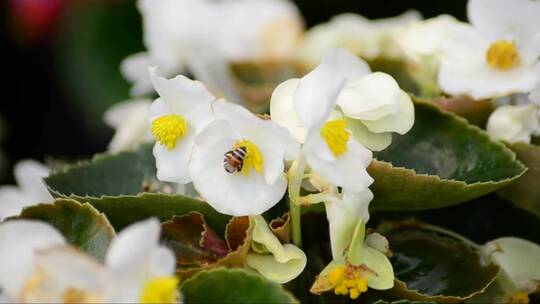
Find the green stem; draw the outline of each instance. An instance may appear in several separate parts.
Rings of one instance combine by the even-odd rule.
[[[301,248],[302,244],[301,225],[301,207],[299,203],[300,193],[303,178],[306,166],[306,162],[302,154],[298,159],[294,161],[291,167],[288,172],[288,186],[290,214],[291,222],[292,240],[293,244],[300,248]]]

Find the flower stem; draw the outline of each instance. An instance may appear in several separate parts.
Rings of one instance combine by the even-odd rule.
[[[291,223],[292,239],[293,244],[300,248],[301,248],[302,244],[301,223],[301,207],[299,203],[301,186],[306,166],[306,162],[302,154],[298,159],[294,161],[291,167],[288,172],[288,186],[289,202]]]

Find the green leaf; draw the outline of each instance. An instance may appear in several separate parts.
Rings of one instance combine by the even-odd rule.
[[[467,244],[457,239],[441,235],[429,230],[421,223],[414,221],[391,223],[380,226],[379,232],[383,233],[389,240],[393,255],[391,259],[396,277],[395,286],[391,293],[401,299],[455,303],[461,302],[485,290],[494,281],[499,269],[496,265],[486,263],[479,252],[473,249]]]
[[[478,128],[469,124],[463,119],[454,114],[440,110],[434,106],[423,102],[415,102],[415,123],[411,131],[404,135],[394,134],[392,144],[385,150],[374,154],[376,159],[367,170],[375,180],[371,188],[374,194],[373,208],[387,210],[418,210],[440,208],[458,204],[479,197],[509,184],[523,174],[527,170],[516,158],[515,154],[500,143],[492,141],[486,133]]]
[[[430,102],[444,110],[452,112],[466,119],[470,123],[478,126],[482,128],[486,126],[487,121],[489,117],[494,110],[494,106],[491,100],[476,100],[468,96],[455,96],[451,97],[440,97],[422,101]]]
[[[60,197],[66,197],[89,203],[105,214],[116,229],[120,229],[132,223],[155,215],[162,221],[166,221],[177,215],[183,215],[193,211],[203,214],[208,224],[218,233],[223,233],[230,217],[217,212],[205,202],[192,198],[176,194],[156,193],[138,193],[152,190],[172,192],[171,185],[159,182],[155,179],[156,173],[155,163],[151,145],[141,145],[137,150],[118,153],[113,155],[107,154],[97,155],[90,161],[86,161],[64,168],[60,171],[52,174],[45,180],[53,195]]]
[[[61,171],[55,172],[45,179],[46,183],[52,191],[54,195],[67,196],[74,194],[80,197],[88,196],[95,197],[105,196],[136,195],[141,192],[145,191],[149,184],[154,183],[158,183],[155,179],[156,174],[155,159],[152,153],[152,145],[147,144],[140,146],[137,150],[122,152],[114,155],[108,154],[98,154],[90,161],[84,161],[74,165],[64,167]]]
[[[23,210],[18,218],[38,220],[46,222],[58,229],[64,236],[70,244],[91,255],[102,261],[103,261],[108,247],[110,243],[115,236],[115,232],[106,217],[90,205],[86,203],[82,204],[74,200],[68,199],[60,199],[51,204],[44,204],[28,207]]]
[[[430,301],[415,301],[403,300],[391,301],[391,302],[383,300],[379,300],[373,303],[376,304],[436,304],[436,302]]]
[[[540,146],[522,143],[516,143],[507,145],[517,154],[517,158],[527,166],[529,170],[522,176],[513,183],[502,189],[498,193],[500,196],[529,211],[534,213],[540,217],[540,188],[534,186],[540,178]]]
[[[181,287],[184,298],[186,304],[195,303],[300,303],[296,299],[279,284],[268,281],[261,276],[253,272],[241,269],[225,269],[221,268],[208,271],[201,272],[185,281]]]

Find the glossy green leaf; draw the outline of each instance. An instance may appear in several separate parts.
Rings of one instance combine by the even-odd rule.
[[[391,301],[379,300],[373,303],[376,304],[436,304],[436,302],[432,301],[417,301],[403,300]]]
[[[174,191],[171,185],[159,182],[155,179],[156,173],[155,163],[151,145],[141,145],[137,150],[118,153],[113,155],[107,154],[97,155],[94,159],[63,168],[61,171],[53,173],[45,180],[51,191],[55,196],[72,198],[92,204],[98,210],[106,214],[109,220],[116,229],[120,229],[132,223],[156,215],[161,221],[166,221],[177,215],[183,215],[193,211],[203,214],[207,223],[218,233],[223,233],[230,217],[219,213],[206,203],[197,199],[177,194],[166,194]],[[168,193],[140,193],[148,191],[166,192]]]
[[[421,102],[415,102],[415,125],[406,135],[393,134],[392,145],[380,152],[374,153],[376,159],[367,170],[375,180],[371,188],[375,197],[371,207],[376,209],[393,210],[418,210],[440,208],[458,204],[481,196],[505,186],[523,174],[527,170],[516,158],[515,154],[500,143],[492,141],[485,132],[469,124],[463,119],[454,114],[443,111],[432,105]]]
[[[241,269],[225,269],[221,268],[216,270],[203,271],[185,281],[181,287],[181,290],[186,304],[195,303],[299,303],[294,297],[279,284],[268,281],[261,276],[253,272]]]
[[[62,233],[69,243],[83,251],[101,260],[104,259],[107,249],[110,243],[115,236],[115,231],[105,216],[90,205],[86,203],[82,204],[74,200],[66,199],[60,199],[51,204],[43,204],[25,208],[18,218],[38,220],[46,222],[57,228]]]
[[[84,161],[74,165],[64,167],[61,171],[55,172],[45,179],[47,184],[54,194],[58,195],[67,196],[74,194],[81,197],[88,196],[97,197],[104,196],[135,195],[146,190],[153,183],[158,183],[155,178],[156,174],[155,161],[152,152],[152,145],[141,145],[137,150],[122,152],[114,155],[106,154],[98,154],[90,161]]]
[[[496,265],[486,263],[479,252],[473,249],[467,244],[457,239],[444,236],[428,230],[420,222],[410,221],[409,222],[391,223],[380,226],[379,232],[383,233],[388,238],[393,254],[391,259],[396,277],[395,286],[391,293],[403,299],[426,301],[433,301],[445,303],[457,303],[484,291],[494,281],[499,269]]]
[[[528,169],[527,172],[513,183],[502,189],[497,193],[502,197],[527,210],[534,213],[540,217],[540,187],[533,186],[540,180],[540,146],[522,143],[516,143],[507,145],[516,153],[518,159],[526,165]]]

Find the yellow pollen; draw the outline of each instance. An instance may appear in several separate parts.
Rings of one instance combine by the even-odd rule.
[[[368,288],[367,284],[367,280],[362,276],[362,268],[349,265],[346,266],[339,266],[335,268],[328,274],[326,278],[330,285],[334,286],[334,293],[337,295],[348,295],[352,299],[357,299],[362,293],[366,292]]]
[[[176,303],[179,297],[179,293],[177,289],[180,279],[174,276],[160,276],[149,280],[144,286],[142,292],[140,296],[140,303]]]
[[[346,119],[339,119],[326,122],[323,126],[320,131],[321,135],[327,144],[329,148],[336,157],[339,156],[347,151],[347,144],[349,140],[350,136],[350,132],[346,128]]]
[[[508,303],[517,304],[526,304],[530,303],[530,300],[528,294],[522,291],[517,291],[508,301]]]
[[[187,133],[188,129],[187,122],[185,118],[181,116],[174,114],[166,115],[157,118],[152,122],[151,131],[153,135],[159,143],[166,146],[168,150],[174,149],[178,140]]]
[[[520,64],[520,59],[517,47],[514,41],[499,40],[491,44],[486,54],[486,62],[494,69],[502,71],[506,71],[516,67]]]
[[[246,155],[244,158],[242,169],[242,173],[246,176],[250,174],[249,173],[250,167],[254,168],[257,173],[262,173],[263,167],[263,155],[260,150],[255,144],[248,140],[244,139],[236,142],[233,149],[237,149],[241,147],[246,147]]]
[[[76,288],[70,287],[65,290],[62,296],[63,303],[67,303],[65,304],[72,303],[96,303],[100,302],[99,298],[84,290]]]

